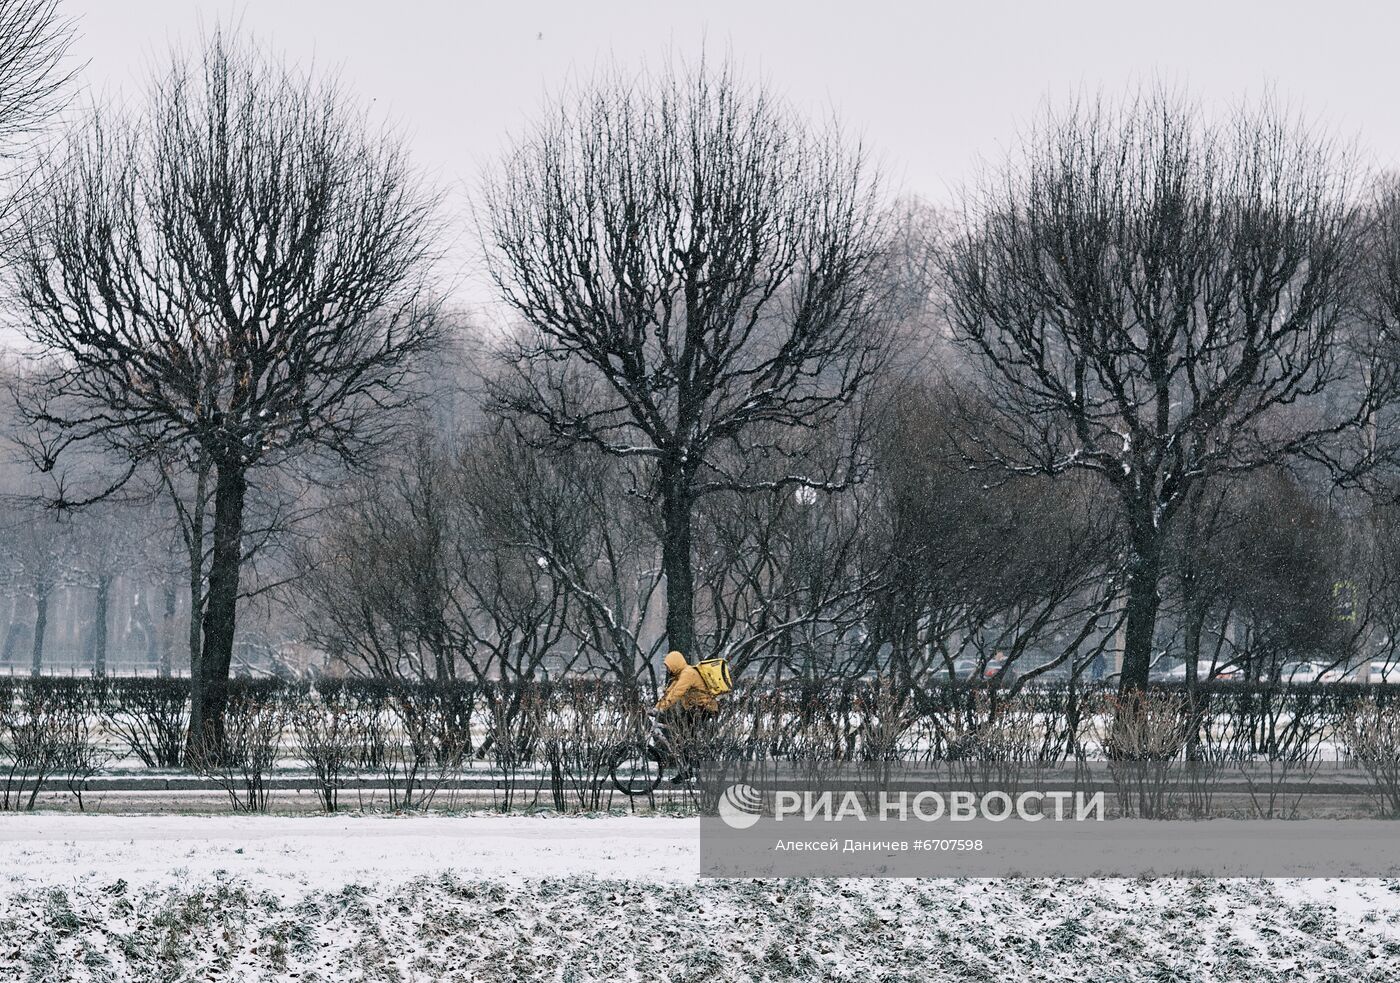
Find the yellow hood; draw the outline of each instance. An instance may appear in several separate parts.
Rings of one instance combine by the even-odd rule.
[[[667,654],[664,661],[664,665],[667,671],[672,674],[679,674],[688,664],[684,656],[681,652],[673,650]]]

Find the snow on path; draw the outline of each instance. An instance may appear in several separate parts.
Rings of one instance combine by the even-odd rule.
[[[133,887],[182,885],[230,877],[293,900],[312,891],[336,891],[350,884],[389,889],[419,877],[451,873],[463,878],[518,880],[573,876],[694,884],[698,879],[699,821],[692,818],[620,816],[581,818],[553,816],[420,816],[410,815],[274,816],[170,815],[132,816],[37,813],[0,815],[0,890],[8,892],[37,887],[89,887],[124,881]],[[1344,917],[1360,917],[1378,897],[1393,906],[1399,899],[1374,879],[1298,879],[1282,882],[1290,896],[1335,906]],[[1100,886],[1111,893],[1130,881],[1103,881]]]
[[[537,878],[572,875],[664,881],[696,881],[698,866],[698,820],[656,817],[436,816],[102,816],[41,813],[0,817],[0,890],[124,881],[136,887],[203,880],[220,871],[284,896],[316,890],[337,890],[346,885],[386,886],[448,871],[466,877]]]

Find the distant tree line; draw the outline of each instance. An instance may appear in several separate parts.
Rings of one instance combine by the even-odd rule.
[[[581,675],[651,692],[661,653],[723,654],[750,683],[886,678],[907,689],[941,679],[1024,687],[1110,679],[1126,695],[1177,667],[1191,700],[1209,677],[1365,676],[1371,663],[1393,664],[1400,619],[1400,538],[1396,531],[1396,331],[1400,323],[1400,184],[1367,176],[1347,150],[1267,100],[1218,117],[1160,88],[1051,111],[949,209],[888,193],[863,149],[834,125],[814,126],[730,64],[673,65],[640,77],[613,70],[568,90],[475,186],[481,265],[512,321],[489,333],[446,302],[444,208],[394,132],[376,125],[347,90],[220,30],[155,73],[138,101],[85,115],[41,154],[27,145],[61,97],[68,30],[51,2],[0,4],[0,134],[26,164],[4,204],[10,307],[25,336],[7,366],[7,468],[0,581],[11,608],[2,661],[40,674],[53,590],[88,594],[91,668],[101,674],[114,610],[143,609],[163,671],[189,664],[191,753],[220,748],[236,648],[257,633],[266,671],[511,684]]]

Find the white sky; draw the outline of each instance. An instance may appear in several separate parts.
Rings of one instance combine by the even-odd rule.
[[[953,2],[714,0],[667,2],[369,0],[63,0],[79,27],[78,56],[88,62],[84,77],[95,98],[112,101],[135,92],[150,66],[163,60],[171,43],[196,40],[201,26],[233,20],[291,60],[339,69],[348,87],[403,127],[423,168],[456,195],[459,206],[482,168],[564,82],[612,59],[631,66],[677,54],[730,51],[749,74],[766,80],[801,108],[818,115],[833,112],[872,149],[894,188],[938,201],[947,198],[980,158],[994,161],[1046,100],[1063,100],[1081,89],[1117,92],[1137,82],[1161,79],[1183,86],[1206,105],[1227,105],[1272,86],[1282,98],[1347,138],[1355,137],[1372,165],[1393,168],[1400,160],[1400,128],[1395,41],[1400,28],[1400,5],[1385,2],[1125,0],[960,0]],[[485,290],[467,283],[464,296],[477,301]]]

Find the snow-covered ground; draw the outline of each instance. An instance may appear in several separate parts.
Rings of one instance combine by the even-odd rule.
[[[336,891],[349,884],[396,886],[420,876],[451,872],[457,876],[508,879],[577,875],[694,882],[698,865],[698,820],[657,817],[461,816],[401,815],[343,816],[126,816],[54,814],[0,814],[0,880],[5,890],[37,886],[72,886],[123,879],[130,885],[149,886],[226,876],[295,901],[310,890]]]
[[[0,980],[560,980],[1003,980],[1296,980],[1395,981],[1400,975],[1400,881],[1318,880],[699,881],[696,820],[659,817],[395,816],[354,817],[90,816],[36,814],[0,816]]]

